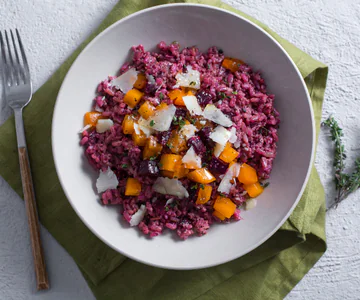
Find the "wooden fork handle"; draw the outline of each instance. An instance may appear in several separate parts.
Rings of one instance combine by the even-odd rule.
[[[49,288],[48,276],[46,269],[43,251],[40,235],[40,227],[38,217],[36,202],[31,173],[29,160],[26,147],[19,147],[18,150],[20,167],[22,184],[24,196],[26,211],[28,222],[29,227],[32,250],[34,261],[35,272],[37,285],[37,290],[44,290]]]

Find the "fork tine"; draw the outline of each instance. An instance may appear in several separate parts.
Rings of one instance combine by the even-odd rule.
[[[3,39],[1,35],[1,50],[5,64],[5,76],[6,84],[8,85],[12,85],[13,83],[12,69],[11,62],[11,51],[10,53],[8,38],[6,30],[4,32],[4,37]]]
[[[5,45],[2,33],[0,30],[0,42],[1,50],[2,58],[4,63],[7,64],[7,61],[5,53]]]
[[[4,85],[8,85],[8,76],[7,71],[8,71],[6,54],[5,53],[5,44],[2,33],[0,30],[0,50],[3,64],[2,68],[2,72]]]
[[[20,62],[18,51],[15,41],[14,37],[13,32],[14,31],[10,30],[10,33],[13,45],[15,55],[17,64],[16,71],[18,72],[16,72],[18,84],[20,84],[20,81],[22,78],[25,83],[25,79],[24,77],[22,68]]]
[[[11,86],[13,83],[14,75],[12,71],[14,68],[13,60],[12,58],[11,49],[8,37],[7,31],[5,29],[5,38],[7,46],[9,62],[8,67],[9,82]]]
[[[26,56],[22,42],[20,36],[18,29],[15,29],[18,40],[18,41],[20,48],[21,53],[23,62],[24,62],[24,70],[25,70],[24,74],[25,82],[30,81],[30,74],[29,67]]]

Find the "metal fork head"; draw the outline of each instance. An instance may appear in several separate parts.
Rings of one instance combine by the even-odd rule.
[[[20,109],[27,105],[31,99],[32,93],[32,87],[30,73],[28,64],[23,45],[18,30],[15,28],[16,36],[11,29],[9,35],[6,29],[3,34],[0,30],[0,53],[1,61],[0,67],[2,70],[2,78],[4,94],[6,100],[9,106],[13,109]]]

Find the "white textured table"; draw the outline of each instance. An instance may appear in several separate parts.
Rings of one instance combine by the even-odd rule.
[[[324,106],[323,118],[333,113],[343,126],[347,137],[345,141],[348,148],[348,154],[350,161],[360,152],[359,131],[360,126],[359,109],[360,101],[358,87],[360,76],[360,52],[358,48],[360,44],[360,0],[354,0],[281,0],[225,0],[231,5],[253,16],[267,24],[280,34],[311,55],[329,65],[330,73]],[[27,50],[35,89],[41,86],[66,58],[102,20],[118,0],[99,1],[95,0],[82,1],[78,0],[57,1],[53,0],[0,0],[0,30],[12,27],[20,28]],[[89,289],[72,259],[46,230],[42,230],[44,245],[51,284],[51,290],[39,293],[35,292],[33,265],[23,202],[0,176],[0,299],[33,300],[57,299],[95,299]],[[328,250],[324,256],[286,298],[291,300],[306,299],[360,299],[360,205],[359,192],[351,196],[335,210],[329,212],[327,218]],[[319,142],[316,163],[329,200],[334,196],[331,165],[332,147],[328,142],[326,134],[322,133]],[[0,123],[11,114],[1,101]]]

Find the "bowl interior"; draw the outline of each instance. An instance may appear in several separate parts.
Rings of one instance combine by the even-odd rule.
[[[67,75],[59,93],[54,114],[52,138],[54,159],[61,184],[71,204],[85,224],[103,241],[118,251],[136,260],[160,267],[180,269],[200,268],[214,265],[229,261],[245,254],[259,245],[272,235],[287,218],[299,199],[308,176],[309,167],[313,154],[313,119],[308,95],[300,74],[293,63],[279,45],[257,26],[233,14],[207,6],[191,5],[168,5],[145,10],[124,19],[113,25],[91,42],[74,63]],[[168,43],[176,40],[183,46],[195,45],[203,51],[214,45],[223,49],[226,55],[242,59],[255,69],[261,71],[266,81],[269,92],[276,95],[275,107],[280,111],[281,127],[279,131],[278,153],[270,180],[270,185],[258,199],[258,205],[254,210],[242,212],[243,220],[226,225],[213,225],[207,235],[200,238],[194,237],[184,242],[176,240],[170,232],[153,239],[148,239],[121,221],[117,207],[105,207],[100,205],[98,196],[94,189],[97,173],[88,164],[79,143],[79,131],[82,127],[84,113],[89,110],[98,83],[109,75],[117,74],[121,65],[130,58],[130,47],[142,43],[147,50],[156,48],[157,43],[163,40]]]

